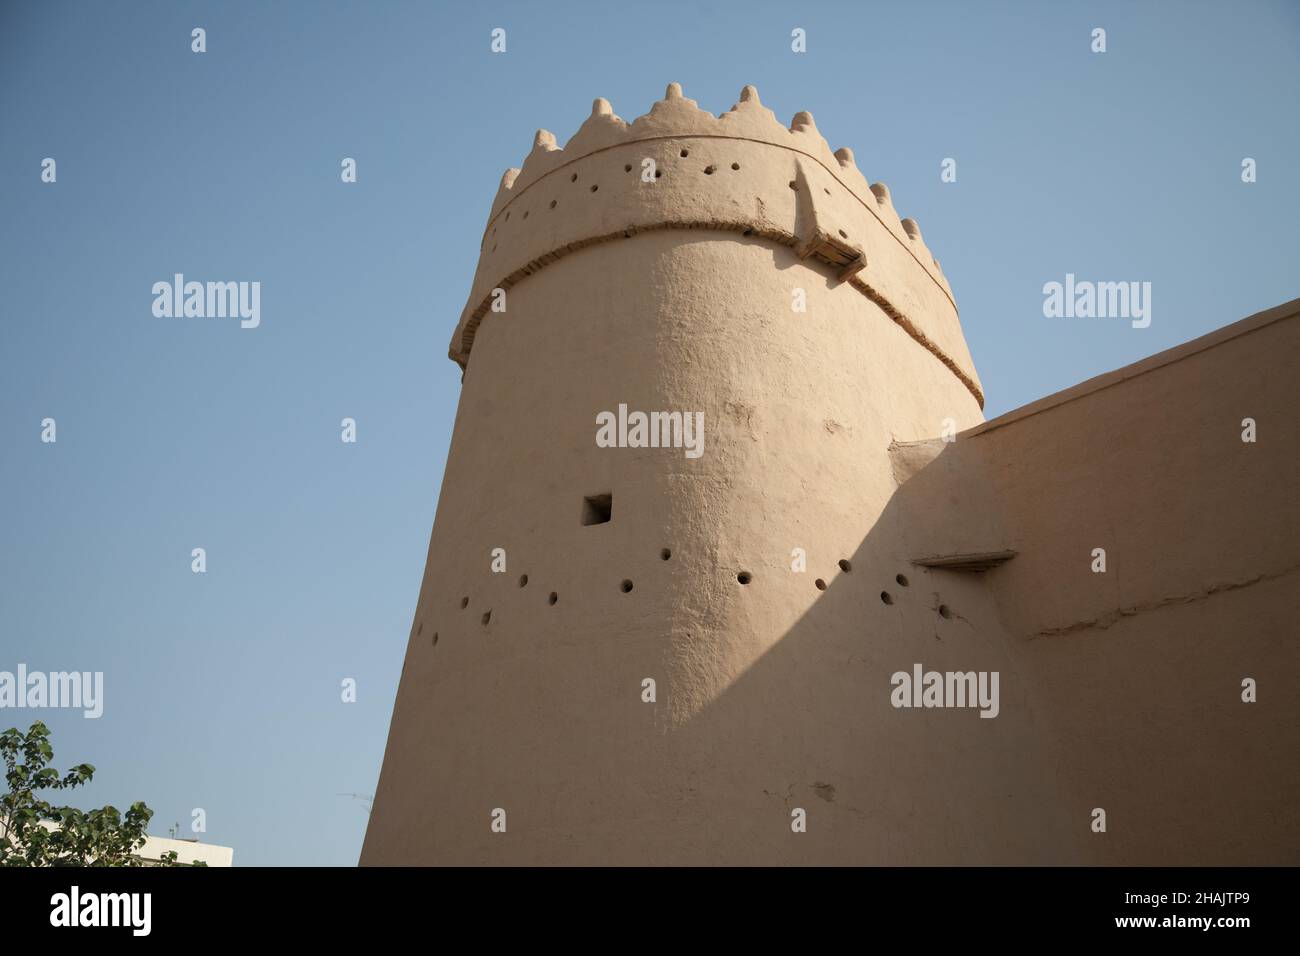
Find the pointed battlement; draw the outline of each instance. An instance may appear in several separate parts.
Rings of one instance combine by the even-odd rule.
[[[795,248],[802,259],[822,267],[872,300],[961,380],[982,405],[983,393],[960,328],[953,293],[914,220],[900,218],[883,183],[870,184],[847,146],[833,151],[808,112],[798,112],[787,127],[762,103],[755,87],[746,85],[733,108],[717,116],[701,108],[674,82],[647,113],[629,122],[617,116],[608,100],[596,98],[589,116],[562,148],[550,131],[538,130],[522,166],[504,173],[483,235],[481,257],[470,297],[450,345],[449,357],[466,367],[478,325],[488,315],[494,288],[506,289],[576,249],[657,229],[711,229],[755,236]]]
[[[1300,436],[1291,424],[1300,336],[1297,304],[985,423],[955,304],[915,221],[897,215],[889,188],[866,180],[851,149],[831,150],[808,112],[781,126],[751,86],[719,117],[703,111],[675,85],[644,116],[625,122],[603,98],[564,146],[541,130],[521,168],[503,175],[451,355],[466,368],[362,863],[388,865],[997,865],[1279,862],[1300,839],[1291,785],[1271,755],[1297,750],[1297,730],[1235,695],[1238,674],[1296,672],[1293,606],[1300,547],[1274,529],[1300,524],[1293,488]],[[965,696],[916,697],[934,674],[968,683]],[[1101,803],[1114,815],[1117,839],[1098,839],[1087,814]],[[1222,823],[1243,815],[1257,841]]]

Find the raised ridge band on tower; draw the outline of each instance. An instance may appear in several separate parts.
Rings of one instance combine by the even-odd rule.
[[[648,113],[629,123],[614,114],[608,100],[595,99],[590,116],[562,149],[550,132],[539,130],[522,168],[506,170],[490,212],[472,290],[450,343],[449,357],[466,368],[478,325],[489,312],[494,288],[507,289],[561,257],[592,244],[631,238],[640,232],[662,229],[704,229],[735,232],[793,247],[805,261],[816,261],[876,304],[965,384],[982,408],[984,395],[961,330],[952,290],[913,220],[899,218],[884,183],[868,184],[849,148],[832,151],[808,112],[797,113],[788,129],[760,101],[755,87],[746,85],[734,107],[717,117],[701,108],[674,83]],[[641,175],[644,160],[653,159],[656,175],[644,182]]]

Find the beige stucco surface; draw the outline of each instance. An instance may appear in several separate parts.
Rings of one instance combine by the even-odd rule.
[[[449,351],[467,370],[362,864],[1263,862],[1297,858],[1295,728],[1281,702],[1295,699],[1295,503],[1296,311],[1184,357],[1033,411],[984,423],[980,388],[943,274],[843,151],[834,156],[808,119],[783,128],[748,90],[734,112],[715,119],[674,90],[645,117],[624,124],[602,104],[561,152],[546,135],[495,199],[477,275]],[[1001,711],[894,709],[889,675],[918,662],[933,670],[998,670]],[[704,413],[705,449],[597,447],[596,415],[619,407]],[[918,566],[927,556],[1004,550],[1016,556],[983,574]],[[864,261],[846,275],[819,238],[842,229]],[[583,525],[583,497],[612,493],[612,521]],[[1258,444],[1241,444],[1239,420],[1249,414],[1264,422]],[[1260,703],[1240,702],[1240,677],[1260,678]],[[1091,548],[1108,548],[1110,571],[1089,571]],[[1092,807],[1111,814],[1106,834],[1089,831]],[[652,184],[637,175],[648,155],[664,173]],[[494,287],[507,289],[507,311],[486,308]],[[791,832],[794,809],[806,810],[807,832]],[[806,291],[807,312],[791,310],[793,289]],[[505,549],[507,572],[492,572],[495,548]],[[656,681],[657,701],[642,701],[643,679]],[[491,830],[495,809],[506,811],[506,833]],[[806,572],[791,570],[796,548],[807,554]],[[935,441],[948,423],[957,441]]]
[[[1300,605],[1300,428],[1299,423],[1300,301],[1296,300],[962,433],[900,490],[893,502],[924,552],[962,551],[983,540],[1018,551],[1018,557],[981,577],[997,603],[1000,627],[1023,651],[1027,678],[1051,701],[1045,713],[1060,756],[1064,784],[1080,808],[1107,807],[1113,829],[1093,841],[1107,863],[1293,863],[1300,859],[1300,725],[1293,710],[1300,697],[1296,620]],[[983,512],[986,522],[948,521],[932,507],[937,499],[957,514]],[[1240,681],[1250,676],[1259,684],[1259,702],[1243,704]],[[1107,572],[1091,572],[1091,552],[1106,549]],[[1240,440],[1246,417],[1256,422],[1257,442]]]

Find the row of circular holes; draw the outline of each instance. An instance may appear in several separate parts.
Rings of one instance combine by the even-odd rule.
[[[704,168],[703,172],[707,175],[711,175],[717,169],[712,164]],[[681,158],[686,158],[689,154],[689,150],[683,148],[680,152]],[[843,239],[848,239],[848,235],[842,228],[837,231]],[[792,180],[788,184],[790,189],[797,190],[797,182]],[[740,168],[739,162],[733,162],[730,167],[737,172]],[[570,178],[571,183],[576,182],[579,174],[575,171]],[[550,209],[555,209],[559,200],[552,200],[549,205]],[[593,193],[598,191],[599,184],[593,184],[589,190]],[[625,172],[632,172],[633,164],[625,164]],[[656,179],[661,178],[662,170],[656,169],[655,174]],[[503,223],[509,221],[511,213],[508,209]],[[829,188],[823,187],[827,196],[832,195]],[[530,211],[525,211],[522,218],[527,219]],[[496,251],[498,245],[494,243],[492,252]],[[496,235],[496,227],[493,227],[492,236]]]
[[[705,167],[703,171],[705,175],[711,175],[717,170],[713,164]],[[681,158],[686,158],[689,154],[689,150],[683,148],[680,152]],[[738,171],[740,167],[739,162],[732,162],[731,170]],[[549,205],[550,209],[555,209],[559,200],[553,199]],[[599,184],[593,184],[590,188],[591,193],[598,192]],[[662,170],[656,167],[655,176],[656,180],[662,176]],[[634,168],[632,164],[625,164],[624,171],[631,172]],[[575,172],[571,175],[570,182],[576,182],[579,174]],[[503,224],[509,221],[511,212],[507,211]],[[521,219],[527,219],[530,211],[525,211]],[[493,227],[492,236],[496,236],[496,227]],[[496,252],[497,246],[494,242],[492,252]]]
[[[888,591],[881,591],[880,596],[881,601],[886,605],[892,605],[894,601],[893,595]],[[950,608],[945,604],[940,604],[937,610],[943,618],[948,619],[952,616]],[[904,574],[900,573],[895,576],[896,583],[902,587],[908,587],[910,583],[908,578]],[[848,560],[842,559],[838,562],[841,571],[848,572],[852,570],[852,565]],[[826,582],[820,578],[815,581],[815,586],[820,590],[824,591],[828,588]]]
[[[630,579],[626,579],[621,583],[621,588],[624,593],[630,592],[633,588],[633,583]],[[553,591],[548,595],[548,604],[554,606],[558,601],[558,593]],[[481,624],[486,627],[490,621],[491,609],[481,617]],[[528,574],[523,574],[519,580],[519,587],[523,589],[528,583]],[[664,561],[671,559],[671,551],[666,548],[661,551],[661,557]],[[463,596],[461,603],[461,610],[467,609],[469,602],[469,596]],[[431,642],[436,646],[438,639],[438,634],[436,631]],[[422,629],[422,622],[417,631],[417,637]]]
[[[747,585],[753,581],[751,572],[743,571],[738,573],[737,579],[740,584]],[[630,579],[624,579],[619,587],[623,593],[632,592],[634,585]],[[893,596],[887,591],[882,591],[880,595],[882,603],[890,606],[894,603]],[[900,573],[894,578],[901,587],[908,587],[910,583],[905,574]],[[851,562],[842,558],[838,563],[840,570],[847,573],[852,570]],[[946,604],[941,604],[937,612],[946,619],[951,618],[951,612]],[[670,548],[663,548],[660,553],[661,560],[668,561],[672,555]],[[827,591],[827,585],[824,579],[819,578],[814,582],[818,590]],[[548,598],[548,604],[554,606],[558,600],[558,592],[551,592]],[[490,622],[491,610],[482,616],[481,622],[484,627]],[[528,582],[528,574],[520,576],[519,587],[524,588]],[[466,595],[461,602],[461,609],[467,609],[470,598]],[[435,632],[432,642],[436,645],[439,635]]]
[[[629,579],[625,579],[621,584],[621,589],[625,594],[633,590],[633,582]],[[549,593],[548,604],[552,606],[558,602],[558,593],[553,591]],[[667,562],[671,557],[671,550],[665,547],[660,554],[661,559]],[[519,580],[519,588],[527,586],[529,580],[528,575],[524,573]],[[485,627],[489,622],[491,614],[490,610],[483,615],[481,622]],[[461,606],[462,610],[468,608],[469,596],[462,597]],[[748,578],[747,573],[741,576]],[[747,579],[741,583],[748,583]]]
[[[892,594],[887,591],[881,591],[880,598],[883,604],[892,605],[894,601]],[[846,559],[842,559],[837,563],[842,572],[849,572],[853,569],[851,563]],[[896,582],[902,587],[908,587],[910,583],[907,577],[900,572],[895,578]],[[827,590],[828,585],[824,579],[819,578],[814,582],[817,589],[823,591]],[[946,618],[951,615],[946,605],[941,605],[939,609],[940,614]]]
[[[704,168],[703,172],[707,175],[711,175],[717,169],[712,164]],[[787,184],[791,190],[798,190],[797,182],[792,180]],[[740,167],[739,162],[732,162],[731,170],[738,171]],[[849,235],[841,228],[838,232],[841,237],[847,239]],[[686,158],[689,154],[688,150],[682,149],[680,153],[681,158]],[[574,172],[570,179],[571,183],[576,182],[578,178],[578,173]],[[633,164],[625,164],[625,172],[632,172]],[[655,175],[656,180],[662,176],[662,170],[656,168]],[[558,200],[552,200],[548,207],[552,209],[556,208]],[[594,193],[599,190],[598,184],[592,184],[590,191]],[[823,190],[826,195],[831,196],[830,188],[824,187]],[[508,222],[511,214],[508,210],[503,222]],[[524,211],[523,220],[528,217],[530,211]],[[496,236],[496,227],[493,227],[492,237]],[[494,243],[493,253],[498,247]],[[877,197],[877,203],[883,202]]]

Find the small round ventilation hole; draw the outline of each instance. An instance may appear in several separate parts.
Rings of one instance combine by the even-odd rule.
[[[595,184],[590,187],[590,192],[595,193],[598,189],[598,185]]]
[[[630,164],[625,164],[625,172],[631,172],[633,168],[634,167]]]
[[[553,606],[557,603],[558,599],[558,592],[550,592],[548,599],[548,604]]]
[[[549,208],[553,209],[556,208],[557,202],[557,200],[552,200],[549,205]]]
[[[662,170],[656,169],[654,176],[654,178],[659,179],[662,175]]]
[[[893,605],[893,597],[888,591],[881,591],[880,598],[883,604],[889,605]]]
[[[468,596],[462,598],[460,605],[461,609],[467,608],[469,601]]]
[[[680,158],[684,158],[688,157],[689,153],[688,149],[682,149],[680,152]]]
[[[752,579],[752,573],[745,571],[743,571],[738,574],[737,579],[741,585],[747,585],[751,583]]]
[[[660,556],[662,560],[666,561],[670,560],[672,556],[672,551],[668,548],[663,548],[660,553]]]
[[[434,632],[432,639],[432,645],[435,646],[437,645],[439,638],[438,632]]]
[[[577,173],[573,173],[571,176],[571,182],[576,182],[576,181],[578,177]]]
[[[633,589],[633,582],[629,579],[624,579],[621,584],[621,589],[623,593],[630,593]]]
[[[844,572],[849,572],[852,570],[852,566],[850,562],[846,559],[841,559],[838,563],[839,568]]]
[[[521,588],[525,587],[528,583],[529,579],[527,574],[522,574],[519,580],[519,587]]]
[[[940,616],[946,619],[950,619],[952,615],[951,609],[945,604],[941,604],[938,609]]]
[[[791,181],[787,184],[791,190],[797,190],[797,185],[796,181]]]
[[[752,229],[745,229],[742,234],[745,237],[750,237],[754,234]]]
[[[734,171],[739,171],[740,167],[739,163],[733,162],[731,165],[731,169]]]
[[[824,591],[827,589],[827,585],[824,580],[819,578],[815,581],[815,585],[818,590]]]
[[[489,623],[491,618],[491,611],[489,610],[482,615],[481,622],[482,626],[486,627]]]
[[[909,579],[904,575],[900,573],[896,575],[896,581],[900,586],[905,587],[909,586]]]
[[[716,168],[712,165],[708,165],[704,170],[705,175],[712,175]]]
[[[845,231],[841,229],[842,230],[838,230],[839,234],[842,238],[847,239],[848,235]]]

